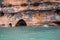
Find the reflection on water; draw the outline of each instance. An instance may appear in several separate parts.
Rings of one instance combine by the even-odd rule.
[[[44,25],[42,26],[44,27],[48,27],[50,26],[46,24]]]
[[[0,28],[0,40],[57,40],[58,39],[59,40],[60,38],[59,39],[60,35],[60,27],[54,27],[52,26],[48,27],[44,27],[40,26],[42,27],[21,27],[9,28]]]

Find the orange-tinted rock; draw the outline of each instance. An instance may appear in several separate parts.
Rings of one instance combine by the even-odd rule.
[[[47,24],[52,21],[51,18],[51,17],[56,16],[58,15],[51,15],[47,13],[49,12],[44,13],[46,12],[42,13],[34,13],[34,16],[33,14],[31,20],[30,18],[27,14],[26,16],[24,12],[24,14],[22,13],[21,12],[21,11],[28,10],[28,9],[33,10],[43,10],[50,9],[54,8],[53,5],[47,5],[47,7],[44,3],[44,5],[40,5],[40,3],[38,6],[34,5],[30,5],[30,4],[31,3],[26,0],[3,0],[2,4],[5,5],[5,6],[10,4],[10,6],[13,5],[15,6],[10,7],[6,7],[2,8],[2,9],[8,13],[18,12],[20,12],[20,14],[22,14],[22,17],[20,18],[16,18],[14,21],[13,17],[15,17],[10,15],[7,17],[6,16],[0,17],[0,21],[1,21],[3,25],[4,23],[7,27],[10,22],[12,25],[13,26],[15,26],[18,21],[22,19],[25,21],[26,21],[27,25],[27,26],[34,25],[39,25],[47,23]],[[32,4],[36,2],[42,2],[40,1],[44,2],[48,2],[46,1],[51,2],[60,2],[60,0],[56,1],[57,0],[32,0],[31,4],[32,2]],[[60,20],[60,19],[58,19],[60,16],[56,19],[59,20]],[[31,11],[30,14],[32,14]],[[22,4],[24,5],[21,5]],[[26,7],[26,5],[27,5],[27,6]],[[1,7],[0,9],[1,10]],[[18,13],[16,13],[16,14],[17,14]],[[54,21],[54,20],[53,19],[53,21]],[[56,21],[56,20],[55,19],[55,21]]]
[[[1,3],[5,5],[11,4],[14,5],[19,5],[23,3],[28,3],[27,0],[5,0]]]

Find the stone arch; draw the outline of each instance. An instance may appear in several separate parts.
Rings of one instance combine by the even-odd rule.
[[[16,26],[27,26],[26,21],[22,19],[21,19],[17,22]]]

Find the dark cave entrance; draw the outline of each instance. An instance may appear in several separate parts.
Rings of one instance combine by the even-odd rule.
[[[3,12],[0,12],[0,17],[5,15],[4,14]]]
[[[18,21],[16,25],[17,26],[27,26],[26,22],[22,19]]]
[[[60,14],[60,9],[56,9],[55,13],[56,12],[59,16]]]
[[[60,22],[59,21],[57,22],[52,22],[60,26]]]

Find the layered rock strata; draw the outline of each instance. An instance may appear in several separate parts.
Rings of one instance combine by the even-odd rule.
[[[57,11],[55,10],[60,8],[60,2],[59,4],[60,0],[59,1],[53,0],[52,1],[44,0],[46,1],[42,0],[44,1],[36,0],[3,0],[2,3],[3,4],[1,8],[0,6],[0,12],[1,10],[0,16],[1,14],[0,19],[0,26],[6,27],[12,25],[12,27],[14,27],[18,24],[16,23],[22,19],[26,22],[27,26],[41,25],[46,24],[51,24],[51,23],[54,25],[56,24],[53,23],[52,23],[52,22],[57,21],[55,22],[60,21],[59,17],[60,19],[60,15],[58,15],[56,14],[59,13],[60,14],[60,12],[56,12]],[[21,22],[18,23],[21,24]],[[4,16],[3,14],[4,12]]]

